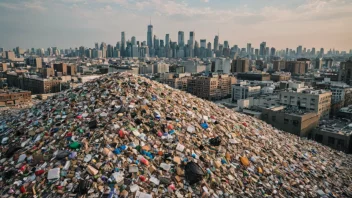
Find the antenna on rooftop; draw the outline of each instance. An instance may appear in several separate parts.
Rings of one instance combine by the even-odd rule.
[[[151,15],[150,17],[150,26],[151,24]]]

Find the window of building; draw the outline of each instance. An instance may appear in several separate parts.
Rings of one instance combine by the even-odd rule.
[[[337,147],[341,149],[345,148],[344,147],[344,140],[342,139],[338,139],[337,143]]]
[[[276,116],[272,116],[272,121],[276,121]]]
[[[284,124],[288,124],[289,123],[289,119],[284,119]]]
[[[292,122],[294,126],[298,126],[299,125],[299,121],[297,120],[293,120],[293,122]]]
[[[328,137],[328,145],[334,145],[335,141],[335,138],[331,137]]]

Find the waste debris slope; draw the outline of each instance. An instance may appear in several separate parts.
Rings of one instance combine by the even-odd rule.
[[[125,73],[115,73],[106,75],[86,83],[79,87],[57,94],[45,101],[14,115],[2,116],[0,129],[1,151],[0,169],[1,175],[0,187],[1,197],[136,197],[140,198],[163,197],[322,197],[352,197],[352,163],[351,156],[276,129],[261,121],[245,115],[239,114],[210,102],[145,78]]]

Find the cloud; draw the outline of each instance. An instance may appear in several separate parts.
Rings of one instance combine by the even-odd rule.
[[[0,6],[3,7],[10,9],[17,10],[31,9],[32,10],[43,11],[47,9],[43,4],[42,1],[34,0],[32,1],[16,3],[8,3],[4,2],[0,3]]]
[[[84,2],[87,0],[61,0],[62,2],[69,3],[77,3]]]
[[[201,2],[208,3],[210,1],[208,0],[200,0]]]
[[[42,2],[40,1],[34,1],[30,2],[23,2],[24,7],[31,9],[42,11],[46,10],[47,8],[43,6]]]
[[[103,9],[103,10],[110,11],[112,10],[112,7],[110,5],[106,5]]]
[[[0,2],[0,7],[9,8],[7,9],[19,10],[23,8],[17,4],[12,3]]]

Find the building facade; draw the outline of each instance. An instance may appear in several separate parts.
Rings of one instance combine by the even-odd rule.
[[[317,113],[320,117],[321,118],[325,118],[329,116],[331,103],[331,99],[332,93],[330,92],[319,90],[314,90],[306,89],[300,92],[296,91],[282,91],[279,95],[281,104],[293,107],[297,107],[299,109],[312,111]]]
[[[31,93],[30,91],[16,90],[0,90],[0,106],[10,106],[27,104],[31,102]]]
[[[261,87],[259,86],[252,86],[245,83],[240,83],[232,85],[231,96],[232,101],[238,101],[236,100],[246,99],[250,97],[252,97],[259,96],[261,93]]]
[[[297,112],[293,111],[285,110],[285,108],[281,106],[282,107],[278,107],[262,109],[261,119],[274,127],[296,135],[302,137],[308,137],[314,128],[318,126],[319,120],[319,114],[311,112],[305,113]]]
[[[192,94],[200,98],[206,99],[209,100],[217,100],[225,98],[229,98],[231,95],[231,85],[236,83],[236,78],[232,76],[226,75],[212,75],[206,76],[194,77],[190,79],[188,79],[188,83],[187,91]]]

